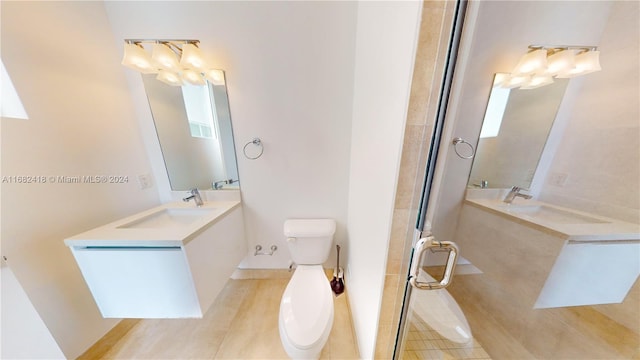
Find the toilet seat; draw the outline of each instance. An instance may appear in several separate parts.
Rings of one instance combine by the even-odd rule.
[[[300,350],[307,350],[326,340],[332,327],[334,313],[333,308],[333,295],[322,265],[299,265],[295,271],[283,295],[280,308],[280,325],[290,344]]]

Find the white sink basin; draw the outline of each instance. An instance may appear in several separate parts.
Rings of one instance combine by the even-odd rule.
[[[520,215],[540,220],[563,224],[586,224],[609,223],[607,221],[592,217],[544,205],[504,205],[503,207],[506,212]]]
[[[180,227],[192,224],[215,211],[215,208],[166,208],[130,222],[117,227],[130,229],[135,228],[147,229]]]

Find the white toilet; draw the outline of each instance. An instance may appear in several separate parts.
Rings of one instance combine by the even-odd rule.
[[[331,331],[334,313],[333,294],[322,264],[328,259],[333,241],[333,236],[336,226],[335,221],[331,219],[288,219],[284,225],[284,231],[292,258],[297,267],[281,298],[279,317],[279,329],[281,341],[286,352],[293,359],[318,359]]]

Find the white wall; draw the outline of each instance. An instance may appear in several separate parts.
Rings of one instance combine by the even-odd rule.
[[[35,309],[10,268],[0,258],[1,288],[1,300],[0,304],[2,324],[0,342],[0,358],[5,359],[62,359],[64,355]]]
[[[351,142],[351,164],[349,190],[349,206],[348,229],[350,249],[346,281],[353,321],[361,357],[365,359],[373,358],[376,338],[394,201],[409,95],[419,24],[421,7],[421,2],[359,2],[358,7],[358,21],[355,65],[353,119]]]
[[[8,258],[16,277],[66,357],[76,357],[114,325],[115,321],[102,318],[69,250],[63,244],[64,238],[153,206],[159,202],[155,189],[139,190],[135,177],[150,171],[147,158],[141,143],[132,103],[120,63],[120,49],[115,46],[102,2],[2,2],[1,25],[2,59],[30,117],[27,121],[2,118],[2,176],[46,176],[47,183],[18,184],[2,183],[2,254]],[[80,176],[85,175],[121,175],[130,177],[126,184],[70,184],[52,183],[49,176]]]
[[[123,38],[178,38],[199,39],[204,52],[210,56],[212,66],[225,70],[237,153],[247,239],[250,254],[242,266],[253,268],[283,268],[288,266],[289,256],[282,227],[286,218],[329,217],[338,221],[336,242],[346,245],[346,230],[353,79],[353,65],[355,41],[356,2],[207,2],[106,2],[116,44],[122,44]],[[248,160],[242,154],[243,145],[259,136],[264,144],[264,154],[258,160]],[[128,72],[131,89],[137,103],[144,102],[144,92],[140,89],[139,75]],[[252,256],[254,247],[258,244],[267,249],[274,243],[279,249],[274,256]],[[146,122],[150,121],[144,109],[140,109],[139,118]]]
[[[568,175],[564,186],[556,186],[549,180],[542,187],[541,199],[554,203],[636,223],[640,222],[640,64],[639,53],[640,3],[635,2],[614,2],[599,46],[602,71],[584,76],[582,87],[572,112],[568,117],[568,123],[563,136],[559,142],[558,150],[549,171],[549,176]]]

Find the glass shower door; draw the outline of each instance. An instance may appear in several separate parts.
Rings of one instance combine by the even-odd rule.
[[[577,202],[573,209],[565,209],[553,204],[554,196],[529,200],[518,198],[509,206],[503,200],[508,190],[492,189],[493,181],[484,182],[486,174],[474,179],[466,179],[471,171],[471,159],[464,159],[470,147],[455,139],[461,135],[446,114],[460,109],[451,109],[454,79],[461,84],[475,79],[463,81],[455,76],[463,22],[471,21],[471,25],[494,29],[482,21],[498,18],[506,13],[545,14],[535,20],[554,22],[553,14],[570,11],[590,14],[591,24],[601,23],[605,30],[602,41],[622,52],[638,51],[638,40],[627,41],[625,36],[607,36],[607,30],[613,34],[624,34],[624,29],[637,28],[640,16],[639,3],[625,2],[460,2],[453,17],[451,32],[443,31],[442,37],[449,45],[422,191],[422,200],[415,230],[394,359],[635,359],[640,357],[640,254],[640,226],[628,220],[630,232],[627,236],[596,241],[564,237],[548,227],[527,225],[524,219],[537,217],[568,226],[579,223],[595,229],[599,224],[616,223],[621,220],[584,214],[603,209],[592,209]],[[446,173],[465,161],[469,171],[463,175],[467,194],[460,197],[455,212],[442,201],[449,187],[453,187]],[[599,141],[600,137],[615,136],[602,122],[587,123],[576,121],[578,130],[593,125],[598,133],[589,145],[592,157],[600,159],[600,165],[611,168],[614,157],[597,156],[616,144]],[[600,89],[609,84],[571,79],[566,87],[574,97],[585,96],[584,105],[591,105],[595,99],[606,96]],[[578,150],[564,145],[550,154],[567,162],[581,160],[584,144],[577,140]],[[542,180],[555,187],[559,198],[573,189],[565,185],[567,174],[551,174]],[[612,68],[602,70],[603,74],[616,68],[638,67],[637,57],[631,59],[612,55],[608,59]],[[476,189],[494,193],[492,209],[470,196]],[[619,81],[635,94],[639,92],[638,78],[626,78],[621,74]],[[483,44],[477,48],[467,45],[464,50],[475,50],[474,56],[491,45],[476,36],[472,40]],[[640,180],[630,186],[606,190],[637,193]],[[630,165],[638,156],[620,152],[618,156]],[[620,104],[620,108],[638,108],[638,95],[628,105]],[[579,120],[589,117],[589,110],[579,109]],[[574,178],[578,186],[596,179]],[[639,175],[626,172],[621,182]],[[489,93],[492,79],[487,77],[485,90]],[[563,88],[559,97],[567,98]],[[637,210],[637,202],[628,207]],[[503,32],[507,41],[511,34]],[[562,138],[571,140],[570,133]],[[476,144],[475,139],[464,140]],[[531,181],[529,174],[522,177]]]

